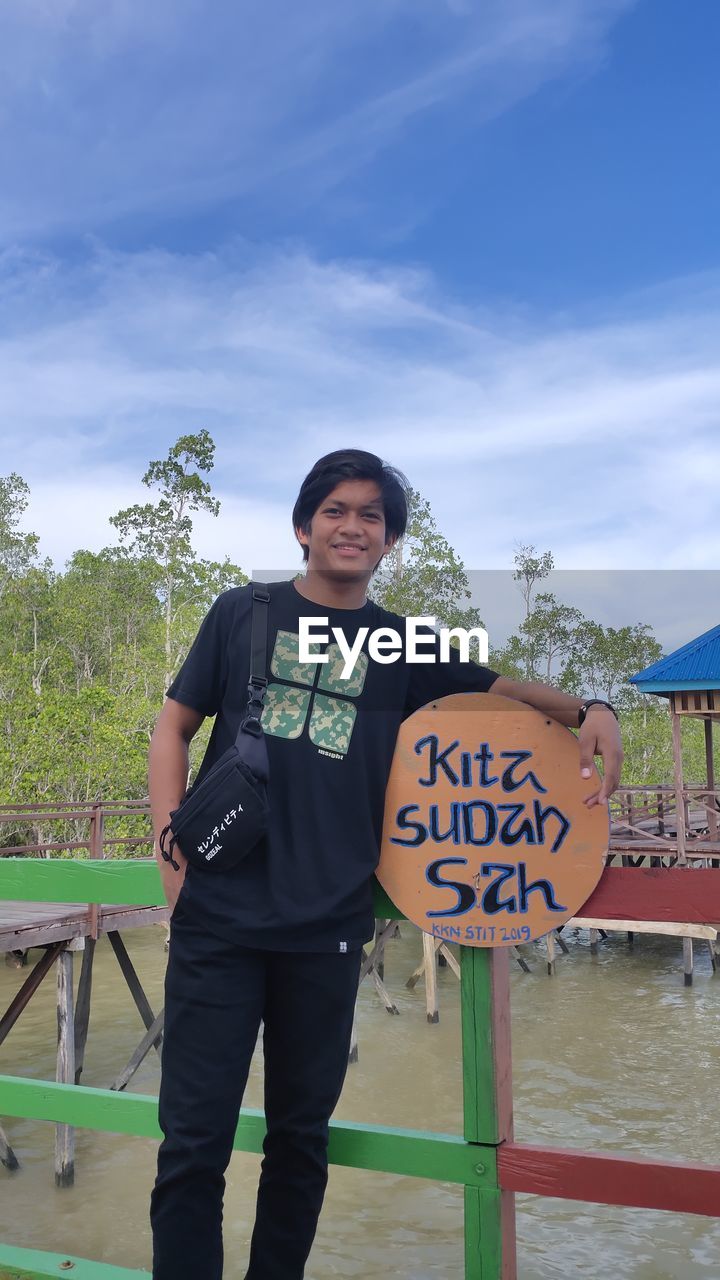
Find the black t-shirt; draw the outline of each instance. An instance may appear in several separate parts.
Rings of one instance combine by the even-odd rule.
[[[462,662],[453,648],[450,662],[407,663],[404,648],[399,659],[387,665],[369,658],[366,639],[349,679],[341,679],[343,660],[336,644],[320,645],[313,652],[327,652],[327,662],[304,664],[298,660],[299,617],[328,617],[327,631],[340,626],[351,645],[361,627],[392,628],[404,636],[406,620],[368,601],[361,609],[333,609],[307,601],[290,581],[270,585],[267,690],[263,720],[270,765],[269,834],[240,865],[228,873],[188,868],[182,899],[211,930],[242,945],[289,951],[337,952],[360,947],[373,933],[372,876],[379,859],[385,791],[401,720],[426,703],[450,693],[488,690],[497,674],[473,662]],[[216,720],[198,778],[234,742],[247,699],[252,596],[250,586],[225,591],[212,606],[181,669],[169,689],[168,696]]]

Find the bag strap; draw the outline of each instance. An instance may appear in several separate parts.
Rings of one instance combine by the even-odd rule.
[[[250,733],[257,738],[263,733],[261,721],[264,699],[268,683],[266,675],[267,665],[267,652],[268,618],[270,594],[267,584],[252,581],[252,611],[251,626],[250,671],[247,707],[238,732],[238,738],[243,732]]]

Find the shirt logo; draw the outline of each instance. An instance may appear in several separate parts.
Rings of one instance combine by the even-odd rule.
[[[298,657],[300,637],[296,633],[280,630],[277,634],[271,660],[271,672],[278,680],[268,684],[262,718],[263,730],[268,734],[289,739],[299,738],[306,728],[311,741],[324,754],[347,755],[358,711],[354,701],[363,691],[369,661],[365,653],[359,654],[353,671],[347,680],[341,677],[346,662],[338,645],[329,645],[326,663],[301,663]]]

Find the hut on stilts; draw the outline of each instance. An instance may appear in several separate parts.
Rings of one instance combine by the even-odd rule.
[[[720,624],[631,678],[631,682],[639,692],[667,698],[671,717],[674,769],[674,799],[678,863],[685,864],[689,856],[720,860],[720,791],[715,784],[713,749],[713,726],[720,718]],[[704,727],[706,782],[697,786],[687,786],[684,780],[681,737],[681,723],[686,718],[702,719]]]

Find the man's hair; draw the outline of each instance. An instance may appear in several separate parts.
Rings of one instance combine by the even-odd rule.
[[[292,513],[293,528],[309,533],[312,519],[320,505],[339,483],[349,480],[374,481],[378,486],[383,504],[387,539],[392,536],[399,538],[405,533],[408,516],[409,483],[403,473],[391,466],[376,455],[359,449],[346,449],[332,452],[319,459],[304,479]],[[309,555],[308,547],[302,546],[303,557],[306,562]]]

